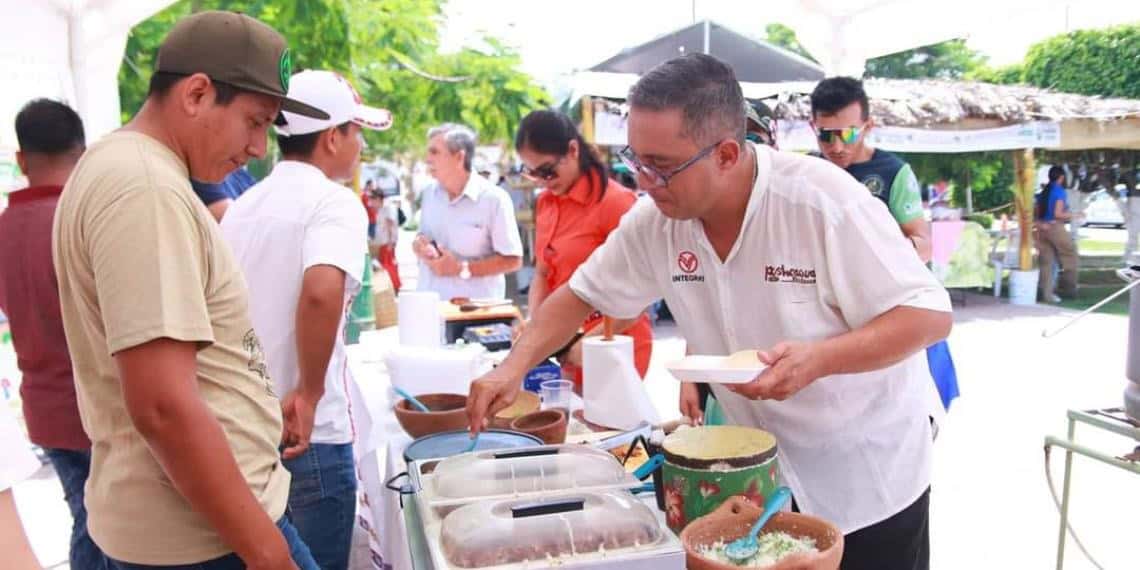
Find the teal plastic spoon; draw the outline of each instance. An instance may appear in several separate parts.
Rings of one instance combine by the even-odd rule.
[[[480,432],[477,432],[471,441],[470,445],[465,449],[464,453],[469,453],[475,450],[478,444]]]
[[[431,410],[416,398],[400,388],[393,386],[393,388],[399,396],[405,399],[414,407],[419,411],[424,412],[428,412]]]
[[[760,550],[757,538],[761,530],[771,517],[781,509],[791,496],[791,490],[787,487],[781,486],[769,497],[765,503],[763,512],[759,518],[747,534],[743,537],[734,541],[726,546],[724,552],[727,558],[739,565],[753,557]]]

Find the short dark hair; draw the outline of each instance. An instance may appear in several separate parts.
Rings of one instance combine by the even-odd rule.
[[[819,115],[829,116],[836,114],[853,103],[858,102],[860,106],[862,119],[866,120],[870,117],[869,108],[869,100],[864,89],[862,81],[854,78],[841,76],[828,78],[819,82],[811,94],[810,98],[812,117]]]
[[[85,134],[82,121],[77,113],[64,103],[42,98],[31,101],[24,105],[15,118],[15,129],[19,146],[21,152],[49,155],[60,155],[85,148]]]
[[[190,75],[161,71],[157,71],[152,74],[149,84],[148,97],[159,99],[164,98],[176,84]],[[232,102],[243,90],[227,83],[210,79],[216,91],[215,101],[218,105],[225,106]]]
[[[729,136],[742,143],[745,136],[745,116],[742,90],[732,68],[715,57],[704,54],[689,54],[660,64],[644,74],[631,89],[628,98],[629,105],[653,110],[682,109],[685,135],[702,144],[706,144],[716,138]]]
[[[277,135],[277,144],[283,156],[290,156],[309,157],[315,149],[319,140],[320,136],[325,130],[315,132],[291,136]],[[337,126],[336,129],[343,134],[348,132],[351,121],[349,121]]]
[[[1065,171],[1063,167],[1059,165],[1053,165],[1048,171],[1048,179],[1050,183],[1058,181],[1061,177],[1065,176]]]

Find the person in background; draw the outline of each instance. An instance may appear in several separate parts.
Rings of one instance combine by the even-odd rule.
[[[368,180],[365,185],[361,193],[361,201],[367,215],[367,235],[370,240],[375,237],[377,229],[377,215],[379,207],[379,199],[375,185],[373,180]]]
[[[20,387],[23,410],[30,440],[43,448],[60,481],[72,518],[69,561],[72,568],[105,569],[105,556],[88,534],[84,496],[91,463],[91,443],[84,431],[80,417],[52,259],[51,235],[53,219],[63,186],[86,147],[83,123],[76,112],[63,103],[39,98],[26,104],[16,116],[15,129],[19,146],[16,159],[30,186],[9,194],[9,207],[0,214],[0,309],[7,315],[22,381]]]
[[[750,104],[745,102],[746,120],[746,137],[749,141],[774,148],[778,148],[776,140],[777,124],[772,109],[761,100]]]
[[[194,192],[207,207],[216,221],[220,222],[229,206],[250,187],[256,182],[245,168],[238,168],[228,175],[219,183],[207,183],[191,179],[191,184]]]
[[[1063,297],[1075,298],[1077,293],[1077,276],[1079,260],[1072,236],[1065,228],[1065,224],[1072,221],[1073,214],[1069,207],[1065,187],[1065,172],[1062,166],[1056,165],[1048,170],[1048,182],[1037,198],[1037,245],[1039,252],[1039,285],[1042,301],[1052,303],[1060,303]],[[1060,262],[1060,297],[1055,293],[1054,272],[1054,261]]]
[[[866,187],[873,195],[886,205],[892,217],[923,263],[929,263],[933,253],[930,225],[925,218],[920,187],[911,167],[894,154],[871,147],[865,139],[875,123],[870,114],[869,101],[861,81],[848,77],[833,77],[821,81],[811,93],[812,124],[822,156],[847,172]],[[927,348],[928,364],[945,411],[960,394],[955,368],[946,340]]]
[[[522,120],[515,138],[515,149],[523,163],[522,174],[544,188],[537,201],[535,222],[536,230],[535,272],[528,296],[529,313],[533,314],[554,291],[566,285],[571,276],[617,227],[622,217],[636,202],[636,194],[609,177],[605,166],[595,149],[585,141],[570,118],[560,112],[541,110],[532,112]],[[602,316],[596,311],[584,321],[578,335],[556,354],[563,369],[563,376],[574,380],[580,391],[582,383],[582,337],[601,334]],[[650,363],[653,335],[648,316],[643,312],[637,318],[615,322],[615,331],[634,337],[634,364],[643,379]]]
[[[240,266],[250,289],[250,317],[264,344],[269,374],[281,399],[284,418],[284,465],[292,475],[289,498],[289,518],[323,570],[347,569],[354,524],[357,488],[353,450],[354,429],[350,414],[347,386],[352,382],[345,352],[344,328],[348,309],[362,286],[367,251],[367,221],[352,190],[342,185],[355,175],[363,146],[362,127],[380,131],[391,126],[390,112],[360,104],[360,97],[347,80],[334,72],[308,70],[292,76],[288,98],[326,111],[329,119],[312,119],[285,110],[275,127],[282,158],[270,174],[234,203],[220,227]]]
[[[377,230],[372,242],[376,249],[376,261],[387,273],[392,284],[394,291],[398,294],[402,284],[399,274],[396,256],[396,247],[398,243],[402,213],[399,206],[399,193],[385,197],[381,194],[377,195],[380,205],[377,224]]]
[[[429,131],[426,161],[429,172],[438,183],[425,189],[422,196],[420,233],[412,244],[414,252],[420,263],[418,289],[422,291],[436,291],[442,299],[461,297],[475,299],[501,299],[506,297],[505,274],[516,271],[521,267],[523,249],[512,202],[507,192],[471,171],[477,136],[469,127],[455,124],[444,124]]]
[[[3,459],[0,463],[0,551],[4,558],[4,568],[11,570],[40,570],[41,567],[29,542],[18,512],[12,490],[14,485],[32,476],[40,467],[40,463],[36,458],[15,419],[5,405],[0,405],[0,455]],[[77,570],[90,568],[100,570],[106,566],[98,563],[90,566],[77,566],[72,563],[70,567]]]
[[[62,316],[74,373],[80,413],[93,448],[86,498],[89,532],[117,570],[191,566],[197,569],[314,570],[317,565],[285,515],[290,477],[278,453],[283,431],[281,410],[248,309],[249,297],[241,271],[217,224],[192,191],[190,179],[217,183],[249,160],[266,156],[267,132],[282,110],[327,119],[328,113],[286,98],[291,58],[283,36],[264,23],[236,12],[202,11],[178,20],[159,47],[146,101],[131,122],[88,148],[69,179],[57,207],[52,239]]]

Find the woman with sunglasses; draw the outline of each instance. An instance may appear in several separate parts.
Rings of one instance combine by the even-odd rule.
[[[637,199],[633,192],[608,177],[606,167],[592,146],[585,141],[570,118],[559,112],[540,110],[531,113],[523,119],[516,135],[515,148],[521,159],[523,175],[545,188],[536,201],[536,220],[535,275],[529,290],[529,310],[532,315],[549,295],[568,281],[574,272],[606,239]],[[581,336],[601,334],[601,314],[595,313],[584,322],[577,337],[557,354],[566,378],[573,379],[579,392],[582,385]],[[616,322],[615,330],[634,338],[635,366],[643,379],[649,366],[652,347],[652,329],[647,315],[643,313],[636,319]]]

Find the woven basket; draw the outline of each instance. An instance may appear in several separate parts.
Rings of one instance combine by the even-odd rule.
[[[380,329],[397,325],[397,312],[396,295],[387,271],[382,269],[373,273],[372,289],[375,320],[375,328]]]

